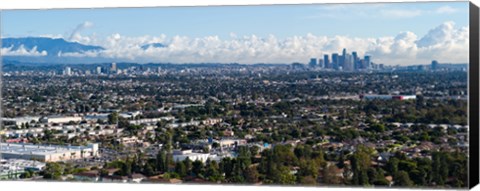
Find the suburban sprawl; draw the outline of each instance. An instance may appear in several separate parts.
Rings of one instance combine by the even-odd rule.
[[[466,65],[442,64],[435,61],[428,65],[408,66],[388,66],[372,63],[368,55],[361,59],[355,54],[349,54],[344,50],[343,54],[311,59],[309,63],[277,64],[145,64],[123,63],[87,64],[3,64],[3,125],[0,144],[0,179],[47,181],[54,180],[99,182],[243,184],[268,185],[351,185],[395,187],[432,187],[447,188],[467,186],[468,137],[467,108],[467,78]]]

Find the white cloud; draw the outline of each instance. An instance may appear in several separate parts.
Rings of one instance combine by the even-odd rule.
[[[402,32],[395,36],[390,36],[375,38],[357,38],[346,36],[337,36],[331,37],[308,34],[301,36],[294,36],[282,39],[273,36],[261,37],[254,35],[246,36],[230,35],[230,38],[222,39],[217,36],[208,36],[197,38],[192,38],[185,36],[179,36],[167,37],[166,35],[154,36],[126,37],[120,34],[113,34],[103,39],[98,39],[94,36],[87,37],[79,36],[81,43],[99,45],[105,48],[105,50],[94,52],[61,54],[64,56],[75,56],[102,57],[141,62],[161,62],[184,63],[217,62],[230,63],[234,62],[243,63],[281,63],[306,62],[311,57],[320,57],[324,54],[329,54],[341,51],[344,47],[349,51],[357,51],[361,57],[365,54],[371,55],[374,62],[392,65],[402,65],[428,63],[435,59],[441,62],[468,62],[468,51],[469,35],[467,27],[457,28],[453,22],[446,22],[431,30],[425,36],[419,37],[410,31]],[[150,43],[163,43],[168,47],[150,47],[142,50],[141,46]]]
[[[449,14],[457,12],[458,10],[452,7],[448,6],[441,6],[443,7],[439,7],[435,12],[439,14]]]
[[[63,38],[63,35],[58,34],[54,35],[56,34],[41,34],[43,35],[39,35],[39,37],[52,38],[54,39]]]
[[[1,48],[1,52],[0,50],[2,56],[47,56],[48,53],[44,50],[40,52],[38,51],[36,46],[29,50],[28,50],[23,46],[25,45],[20,45],[17,49],[13,50],[14,48],[13,46],[4,48]]]
[[[77,26],[72,32],[69,37],[68,40],[75,41],[79,40],[80,32],[85,29],[87,29],[93,27],[93,23],[89,21],[86,21],[78,25]]]

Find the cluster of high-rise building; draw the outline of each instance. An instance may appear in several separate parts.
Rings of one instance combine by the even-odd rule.
[[[105,74],[116,74],[122,71],[118,69],[116,63],[114,62],[112,63],[111,63],[109,68],[107,67],[105,67],[97,66],[93,72],[93,74],[91,70],[87,70],[83,73],[89,75],[94,74],[100,75]],[[62,73],[63,73],[64,76],[71,76],[76,74],[72,69],[72,68],[68,66],[64,68]]]
[[[374,64],[371,61],[371,56],[365,55],[362,60],[357,53],[358,52],[347,53],[346,49],[343,49],[342,54],[334,53],[331,56],[327,54],[324,55],[323,58],[311,58],[309,64],[309,68],[318,68],[338,70],[349,71],[372,69]]]

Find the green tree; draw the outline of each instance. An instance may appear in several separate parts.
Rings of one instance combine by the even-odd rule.
[[[166,172],[168,171],[168,166],[165,164],[167,164],[166,153],[164,150],[160,150],[157,155],[156,159],[156,163],[157,171]]]
[[[350,159],[353,173],[352,180],[352,184],[355,185],[369,185],[369,178],[367,172],[367,171],[370,167],[371,162],[371,158],[370,154],[372,153],[371,148],[369,148],[362,146],[358,146],[356,152],[352,155]]]
[[[322,170],[323,177],[323,181],[325,184],[329,184],[334,185],[342,183],[340,177],[337,176],[338,170],[339,170],[336,165],[330,165],[328,166]]]
[[[405,187],[409,187],[413,186],[413,182],[411,180],[407,172],[403,171],[399,171],[395,177],[394,176],[394,181],[396,186]]]
[[[295,184],[296,180],[296,176],[290,172],[291,171],[287,168],[289,167],[281,166],[278,168],[278,172],[274,177],[274,183],[281,184],[287,184],[292,185],[290,184]]]
[[[153,176],[155,173],[155,171],[151,164],[149,162],[145,163],[145,164],[143,168],[143,174],[145,174],[147,176]]]
[[[198,176],[202,176],[203,170],[203,166],[204,168],[202,161],[199,160],[195,160],[192,164],[192,171],[194,174],[194,175],[198,177]]]
[[[60,164],[52,162],[48,163],[47,163],[45,168],[43,177],[46,179],[50,179],[57,180],[61,177],[64,171],[64,168]]]
[[[118,123],[119,117],[117,112],[114,112],[108,115],[108,120],[109,124],[114,124]]]
[[[219,171],[219,167],[216,161],[209,161],[206,166],[205,175],[208,180],[214,182],[220,181],[222,178],[222,177]]]
[[[181,177],[185,177],[187,174],[187,170],[185,164],[181,161],[180,161],[176,163],[175,166],[175,172]]]
[[[245,172],[245,178],[248,183],[257,183],[259,179],[259,174],[256,167],[254,166],[250,166],[252,167],[247,168]]]

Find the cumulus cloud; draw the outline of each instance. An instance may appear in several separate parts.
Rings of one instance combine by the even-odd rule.
[[[24,45],[21,45],[16,49],[15,50],[13,46],[2,48],[1,49],[1,55],[4,56],[47,56],[48,53],[44,50],[39,52],[36,46],[29,50],[24,47]]]
[[[69,37],[68,40],[76,41],[81,40],[77,38],[81,38],[80,33],[82,31],[85,29],[87,29],[93,27],[93,23],[89,21],[86,21],[82,23],[76,26],[76,27],[72,32]]]
[[[101,57],[141,62],[161,62],[184,63],[215,62],[230,63],[234,62],[241,63],[281,63],[306,62],[311,57],[320,57],[324,54],[330,54],[340,52],[344,47],[349,51],[357,51],[361,56],[366,54],[371,55],[374,62],[395,65],[423,64],[428,63],[435,59],[441,62],[468,62],[468,48],[469,38],[468,27],[457,28],[453,22],[446,22],[431,30],[424,36],[420,37],[409,31],[401,32],[395,36],[390,36],[375,38],[358,38],[346,36],[335,36],[331,37],[308,34],[301,36],[294,36],[281,39],[273,35],[262,37],[254,35],[246,36],[239,36],[232,33],[229,38],[223,39],[217,36],[208,36],[196,38],[185,36],[179,36],[167,37],[167,35],[130,37],[119,34],[113,34],[100,40],[95,37],[85,37],[79,36],[81,43],[99,45],[105,48],[105,50],[92,52],[62,54],[62,56],[89,57]],[[160,43],[167,45],[166,47],[154,47],[142,48],[143,44]]]

